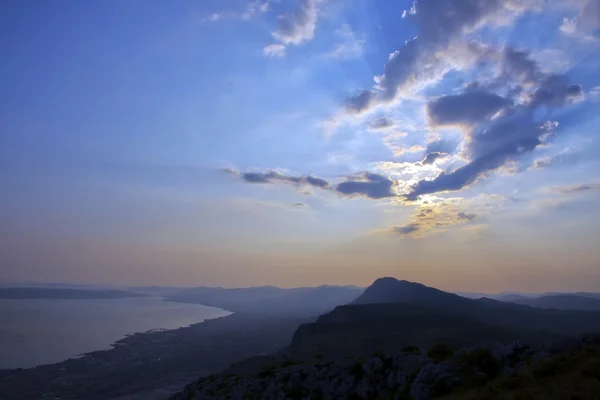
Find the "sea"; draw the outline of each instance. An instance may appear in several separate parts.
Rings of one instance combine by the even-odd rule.
[[[112,348],[111,344],[129,334],[156,329],[173,329],[228,315],[230,312],[217,308],[194,304],[169,302],[157,297],[140,297],[136,298],[100,299],[0,299],[0,369],[25,368],[62,361],[88,352]]]

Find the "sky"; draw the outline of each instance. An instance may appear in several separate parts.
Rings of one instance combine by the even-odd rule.
[[[64,282],[99,284],[214,285],[240,287],[269,284],[285,287],[349,284],[365,286],[381,276],[392,276],[455,291],[600,291],[600,157],[600,0],[258,0],[38,2],[12,1],[0,4],[0,282]]]

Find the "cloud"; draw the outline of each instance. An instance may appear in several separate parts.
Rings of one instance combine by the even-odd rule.
[[[254,184],[290,184],[296,186],[306,185],[325,190],[331,190],[338,195],[346,197],[356,197],[360,196],[372,199],[381,199],[399,196],[394,190],[396,185],[395,181],[385,176],[369,172],[364,172],[358,175],[346,177],[344,181],[335,185],[331,185],[329,181],[312,175],[302,176],[287,175],[280,172],[270,170],[259,172],[238,172],[231,169],[227,169],[222,171],[238,176],[243,182]]]
[[[434,164],[437,159],[446,157],[445,153],[436,152],[432,152],[425,155],[424,159],[420,163],[424,165],[429,165]]]
[[[325,180],[311,175],[304,178],[305,180],[309,185],[321,188],[325,188],[329,186],[329,182]]]
[[[442,172],[432,180],[420,180],[405,197],[409,200],[415,200],[419,195],[430,194],[445,191],[456,191],[473,183],[485,173],[497,169],[510,160],[524,153],[530,152],[541,143],[540,137],[547,132],[548,127],[534,123],[530,112],[526,110],[514,110],[514,115],[503,118],[486,128],[476,132],[471,136],[468,146],[468,150],[472,157],[472,161],[450,173]]]
[[[373,92],[366,90],[360,92],[356,95],[348,98],[345,103],[345,109],[349,112],[355,114],[360,113],[369,109],[375,101],[375,96]]]
[[[525,84],[531,83],[537,81],[540,73],[536,61],[533,60],[527,52],[515,49],[509,46],[504,49],[502,63],[503,76],[512,79],[516,79]]]
[[[256,0],[248,3],[243,11],[229,11],[217,12],[213,13],[202,19],[204,21],[211,22],[215,22],[226,19],[234,19],[249,20],[253,18],[258,15],[263,14],[270,10],[270,3],[267,1]]]
[[[553,159],[550,157],[544,157],[534,160],[533,167],[536,169],[541,169],[545,168],[549,166],[553,163]]]
[[[572,18],[564,18],[560,30],[563,34],[584,40],[594,40],[598,39],[595,35],[600,27],[600,1],[596,0],[583,0],[585,1],[573,2],[574,5],[578,5],[578,15]]]
[[[564,186],[552,187],[551,190],[558,193],[563,194],[573,194],[597,190],[600,190],[600,183],[594,183],[590,184],[586,184],[574,185]]]
[[[325,180],[312,175],[304,176],[296,176],[288,175],[275,171],[270,170],[261,172],[240,172],[230,169],[226,169],[225,172],[239,176],[245,183],[261,184],[284,183],[298,185],[307,185],[324,189],[328,187],[329,183]]]
[[[268,57],[276,58],[280,58],[285,56],[286,52],[286,46],[281,44],[277,43],[276,44],[272,44],[268,45],[263,48],[263,54]]]
[[[292,207],[297,208],[305,208],[309,207],[304,203],[299,202],[291,204]]]
[[[402,226],[394,227],[391,229],[396,233],[404,235],[409,235],[420,230],[420,226],[418,223],[410,223]]]
[[[292,44],[297,45],[313,39],[319,15],[319,6],[324,0],[300,0],[299,4],[294,13],[278,16],[278,27],[272,34],[277,40],[286,45]]]
[[[382,130],[393,127],[394,125],[393,121],[385,117],[379,117],[381,118],[376,118],[371,120],[369,123],[369,128],[373,130]]]
[[[414,87],[421,87],[432,81],[436,81],[457,64],[462,67],[475,63],[478,59],[478,53],[485,49],[475,43],[461,43],[465,36],[486,24],[497,25],[507,24],[517,16],[528,10],[539,8],[539,1],[507,0],[439,0],[435,1],[417,0],[410,11],[403,14],[403,18],[414,21],[419,33],[419,37],[406,41],[403,46],[391,53],[382,74],[375,77],[376,86],[372,89],[362,91],[346,100],[345,105],[346,111],[352,114],[365,112],[375,105],[395,98],[398,93]]]
[[[455,151],[458,145],[456,142],[444,139],[438,139],[428,143],[425,149],[426,153],[438,152],[440,153],[451,154]]]
[[[459,212],[457,215],[458,219],[462,220],[466,220],[470,221],[476,218],[477,216],[478,215],[471,213],[472,214],[468,214],[464,212]]]
[[[344,24],[341,28],[336,31],[335,35],[341,40],[329,54],[332,57],[345,60],[359,58],[364,54],[366,40],[361,39],[357,39],[356,36],[348,24]]]
[[[437,126],[452,125],[457,124],[471,126],[490,118],[504,108],[510,105],[510,101],[496,94],[487,92],[482,90],[470,90],[458,95],[449,95],[440,97],[428,103],[426,109],[430,125]]]
[[[518,85],[528,84],[535,88],[529,96],[525,96],[522,103],[516,104],[496,94],[487,92],[477,85],[469,85],[462,94],[445,96],[436,99],[427,105],[428,118],[433,124],[450,125],[457,124],[467,127],[464,154],[470,161],[465,165],[450,172],[443,171],[433,179],[419,181],[405,197],[412,202],[421,195],[447,191],[459,190],[476,182],[479,178],[532,151],[544,141],[559,125],[557,121],[536,122],[535,113],[540,107],[559,108],[582,97],[583,89],[578,85],[569,85],[565,76],[542,73],[535,62],[524,52],[507,49],[503,55],[503,69],[501,78],[497,83],[509,85],[516,81]]]
[[[460,210],[470,206],[468,203],[461,199],[452,199],[432,198],[428,201],[418,204],[413,214],[409,223],[391,228],[392,233],[410,237],[423,237],[430,233],[440,232],[446,230],[452,226],[467,225],[479,218],[479,214]]]
[[[397,138],[393,135],[392,138],[386,138],[383,143],[391,150],[394,155],[398,157],[407,153],[414,153],[422,151],[426,149],[420,145],[413,145],[409,147],[402,145],[394,144],[390,139]],[[404,137],[403,135],[398,137]]]
[[[395,181],[387,177],[369,172],[365,172],[357,177],[353,177],[346,181],[335,186],[335,191],[340,194],[346,196],[361,196],[373,199],[380,199],[397,196],[394,190]]]
[[[566,77],[562,75],[550,75],[543,80],[540,85],[533,94],[530,105],[532,107],[538,107],[544,105],[550,107],[561,107],[567,104],[582,98],[583,96],[583,88],[579,85],[568,85]]]

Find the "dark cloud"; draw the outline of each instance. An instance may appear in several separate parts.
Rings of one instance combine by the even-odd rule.
[[[530,105],[532,107],[538,107],[544,105],[550,107],[561,107],[583,96],[583,88],[579,85],[568,85],[566,77],[561,75],[552,75],[547,77],[542,81],[540,86],[534,91]]]
[[[539,78],[540,72],[536,62],[530,58],[529,53],[509,47],[505,47],[503,54],[503,63],[502,61],[503,76],[518,80],[524,83],[529,83],[537,81]]]
[[[489,128],[478,131],[470,138],[469,151],[472,156],[472,161],[450,173],[442,172],[432,180],[423,180],[417,183],[406,197],[409,201],[415,200],[418,196],[443,191],[456,191],[475,182],[481,176],[487,172],[494,170],[504,165],[507,161],[520,155],[531,151],[541,144],[540,136],[547,132],[543,126],[533,123],[531,113],[524,111],[515,113],[516,115],[503,118],[493,124]]]
[[[291,206],[295,208],[305,208],[308,206],[304,203],[298,202],[297,203],[293,203]]]
[[[265,184],[278,182],[281,183],[287,183],[299,185],[300,184],[307,184],[311,186],[322,188],[327,188],[330,184],[325,180],[312,175],[304,177],[298,176],[292,176],[273,171],[266,171],[264,172],[254,172],[238,173],[241,179],[248,183]],[[232,173],[238,174],[234,170]]]
[[[466,220],[470,221],[476,218],[477,216],[477,215],[473,213],[468,213],[460,212],[457,214],[457,218],[461,220]]]
[[[271,183],[268,178],[267,174],[263,173],[241,173],[241,178],[245,181],[249,183]]]
[[[327,180],[310,175],[305,177],[287,175],[274,171],[252,172],[240,173],[232,171],[244,181],[248,183],[259,184],[266,184],[279,183],[297,185],[309,185],[320,189],[333,190],[339,195],[352,197],[355,196],[363,196],[372,199],[379,199],[398,196],[393,190],[396,182],[388,177],[368,172],[364,172],[357,176],[346,177],[346,181],[337,184],[333,188]],[[312,194],[309,192],[303,192],[306,194]]]
[[[536,123],[533,116],[535,111],[541,107],[561,107],[582,96],[582,88],[578,85],[569,85],[565,76],[553,74],[547,75],[542,73],[537,66],[525,52],[508,49],[504,53],[505,70],[503,79],[507,79],[508,73],[514,76],[510,78],[537,85],[529,103],[515,106],[500,96],[482,91],[476,86],[477,90],[467,89],[464,94],[441,97],[428,105],[429,119],[438,124],[447,124],[458,123],[467,124],[471,127],[466,142],[466,154],[471,160],[468,164],[449,173],[443,172],[432,180],[422,180],[415,185],[406,197],[410,200],[415,200],[419,195],[430,194],[438,192],[459,190],[473,183],[480,177],[533,150],[542,143],[541,137],[551,132],[558,124],[554,122]],[[488,119],[502,108],[503,113],[493,120]]]
[[[345,107],[348,112],[353,113],[359,113],[364,111],[370,108],[370,107],[374,101],[374,94],[370,91],[362,91],[356,95],[349,98],[346,101]]]
[[[376,129],[376,130],[389,128],[390,127],[394,126],[394,124],[392,121],[385,117],[379,117],[381,118],[377,118],[370,121],[369,126],[372,129]]]
[[[470,91],[457,95],[442,96],[428,103],[426,108],[429,121],[432,125],[437,125],[439,126],[457,124],[473,125],[490,118],[499,111],[510,105],[510,101],[498,95],[480,90]]]
[[[305,180],[308,184],[316,187],[325,188],[329,186],[329,182],[325,180],[311,175],[306,177]]]
[[[415,22],[419,37],[412,40],[407,41],[402,47],[391,53],[382,74],[376,77],[377,84],[377,90],[364,91],[348,100],[346,104],[347,111],[356,113],[364,111],[380,101],[385,101],[394,98],[399,90],[407,84],[418,81],[422,78],[429,79],[447,68],[447,62],[442,54],[458,38],[463,38],[465,34],[474,30],[485,22],[495,23],[494,16],[501,14],[508,8],[515,12],[520,12],[532,7],[536,1],[532,0],[418,0],[413,3],[413,7],[410,13],[405,13],[409,21]],[[468,46],[471,53],[468,58],[475,58],[478,51],[477,46]]]
[[[555,107],[561,107],[583,96],[583,88],[579,85],[569,85],[566,76],[557,74],[544,74],[539,67],[538,63],[530,58],[530,54],[526,52],[507,47],[504,51],[502,64],[503,70],[501,79],[505,84],[515,80],[520,83],[514,88],[516,94],[521,91],[523,84],[537,86],[530,99],[530,107],[535,108],[542,106]]]
[[[419,43],[416,38],[405,43],[405,45],[391,54],[388,61],[384,67],[384,73],[378,77],[378,85],[382,88],[384,98],[390,99],[395,96],[398,89],[411,79],[415,79],[417,72],[416,64],[420,53]]]
[[[593,184],[586,184],[566,186],[557,187],[553,187],[552,190],[558,193],[563,194],[572,194],[590,191],[596,190],[600,190],[600,183],[595,183]]]
[[[435,152],[431,152],[433,153],[428,153],[421,162],[421,164],[426,165],[430,165],[434,163],[437,159],[441,158],[446,157],[446,153]]]
[[[387,177],[372,173],[366,172],[357,177],[359,178],[350,179],[335,186],[335,191],[342,195],[351,196],[364,196],[373,199],[379,199],[398,196],[392,189],[395,185],[395,181]]]
[[[409,235],[420,230],[420,225],[417,223],[410,223],[405,225],[397,227],[393,227],[392,229],[394,233],[405,235]]]
[[[442,153],[451,154],[455,151],[458,146],[456,142],[443,139],[439,139],[431,142],[427,144],[425,151],[427,153],[437,152]]]

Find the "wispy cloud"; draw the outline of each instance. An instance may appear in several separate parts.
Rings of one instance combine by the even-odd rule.
[[[600,183],[592,183],[588,184],[583,184],[563,186],[559,186],[551,187],[551,190],[557,193],[564,194],[573,194],[591,191],[600,190]]]
[[[336,31],[335,34],[339,41],[335,46],[328,54],[332,57],[343,60],[359,58],[363,55],[365,50],[366,40],[362,39],[358,39],[348,24],[344,24],[341,28]]]
[[[236,11],[232,10],[226,10],[218,12],[215,12],[206,16],[202,17],[201,21],[206,22],[216,22],[229,19],[238,20],[249,20],[270,10],[270,5],[269,1],[256,0],[254,1],[250,1],[243,10]]]
[[[286,45],[293,44],[299,44],[313,39],[316,28],[319,15],[319,7],[323,0],[300,0],[299,5],[293,13],[278,16],[278,28],[273,32],[273,36],[278,40]]]
[[[264,47],[263,50],[264,55],[268,57],[277,58],[284,57],[286,53],[286,49],[285,45],[277,43],[278,44],[271,44]]]

